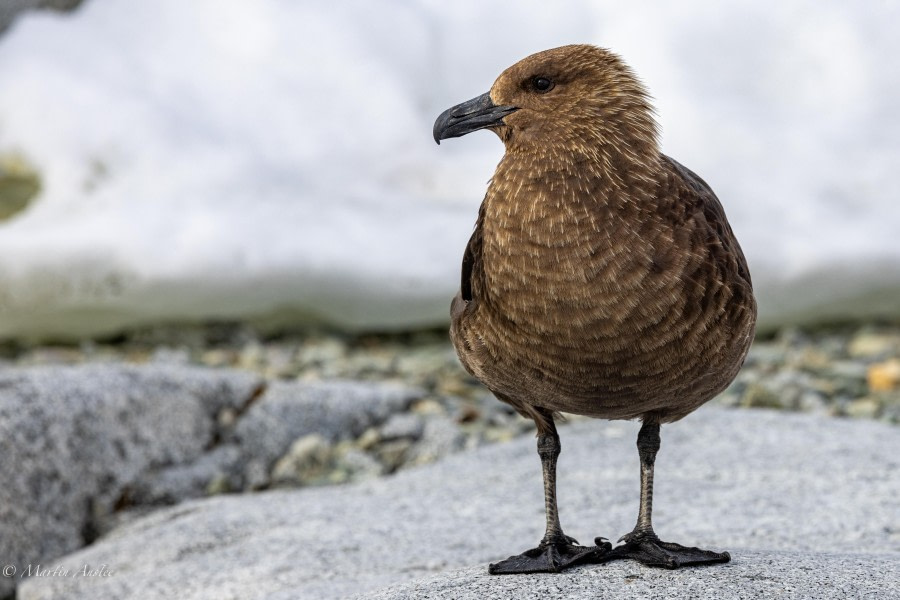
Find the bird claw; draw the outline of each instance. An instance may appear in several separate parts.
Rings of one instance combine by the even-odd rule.
[[[636,529],[620,537],[617,541],[618,544],[624,542],[627,544],[631,543],[652,542],[658,542],[659,540],[655,533],[653,531],[641,530]]]
[[[563,534],[561,539],[567,544],[573,546],[580,546],[579,542],[574,538],[570,536]],[[542,540],[541,546],[550,545],[559,543],[559,540]]]
[[[510,557],[497,563],[490,564],[488,570],[491,575],[508,574],[541,573],[556,573],[575,565],[583,563],[598,562],[597,556],[609,551],[611,546],[608,542],[604,545],[589,547],[578,545],[574,538],[563,536],[562,540],[550,542],[543,542],[536,548],[530,549],[519,555]]]

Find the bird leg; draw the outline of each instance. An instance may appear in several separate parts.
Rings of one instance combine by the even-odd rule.
[[[638,436],[637,444],[641,466],[641,492],[639,513],[637,523],[633,531],[623,536],[619,541],[624,543],[601,556],[597,562],[603,562],[624,558],[632,558],[649,566],[673,569],[683,566],[730,562],[730,556],[727,552],[719,553],[662,541],[658,538],[653,529],[651,519],[653,491],[653,479],[655,458],[660,446],[659,425],[657,421],[648,419],[644,421]]]
[[[542,465],[545,499],[546,523],[546,533],[537,547],[526,551],[520,555],[510,557],[500,562],[489,565],[489,574],[508,574],[550,572],[557,572],[581,562],[596,562],[596,555],[608,551],[612,545],[598,537],[598,546],[592,547],[579,546],[576,540],[564,534],[559,520],[556,496],[556,463],[561,450],[560,442],[551,413],[547,411],[544,415],[549,426],[542,431],[540,422],[537,446]]]

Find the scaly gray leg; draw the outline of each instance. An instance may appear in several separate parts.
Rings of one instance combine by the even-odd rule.
[[[550,426],[542,432],[540,422],[537,446],[542,465],[545,499],[546,523],[546,532],[538,547],[525,551],[522,555],[514,556],[489,566],[489,574],[507,574],[549,572],[558,572],[573,565],[583,562],[597,562],[596,556],[610,550],[611,544],[600,540],[597,547],[581,547],[576,540],[564,534],[559,520],[556,496],[556,466],[561,447],[552,415],[549,411],[544,414]]]
[[[635,529],[618,540],[625,543],[598,557],[595,562],[604,562],[624,558],[631,558],[650,566],[673,569],[683,566],[723,563],[730,561],[730,555],[726,552],[718,553],[659,540],[652,527],[653,478],[655,458],[660,446],[659,423],[652,419],[646,419],[639,433],[637,443],[641,466],[641,492],[639,513]]]

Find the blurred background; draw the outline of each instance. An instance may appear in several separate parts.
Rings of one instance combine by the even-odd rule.
[[[459,262],[488,179],[503,150],[489,132],[436,147],[431,138],[432,121],[443,109],[487,90],[501,70],[529,53],[568,43],[588,42],[612,48],[632,65],[654,94],[665,151],[701,174],[719,194],[748,256],[759,294],[763,328],[861,318],[894,318],[900,315],[900,118],[900,73],[890,58],[900,53],[898,2],[789,2],[573,2],[552,6],[542,2],[444,3],[428,0],[369,2],[170,0],[5,0],[0,20],[0,337],[24,340],[78,340],[160,323],[224,320],[284,325],[317,324],[348,331],[404,331],[447,324],[447,305],[458,285]]]
[[[900,423],[900,68],[900,1],[615,1],[259,0],[0,0],[0,443],[4,522],[0,557],[17,556],[19,566],[73,552],[142,514],[192,498],[273,488],[336,484],[386,475],[457,452],[533,434],[533,427],[461,370],[447,336],[449,301],[458,289],[461,258],[488,181],[504,149],[487,131],[435,146],[431,126],[442,110],[487,91],[500,71],[531,53],[569,43],[595,43],[623,55],[655,97],[664,151],[700,174],[718,194],[749,260],[762,318],[757,338],[737,380],[712,403]],[[145,568],[152,582],[176,572],[114,551],[108,560],[144,593],[133,573]],[[631,424],[603,423],[597,435],[626,440],[633,461]],[[819,419],[808,430],[835,436],[837,419]],[[0,598],[8,597],[16,581],[0,578]],[[247,555],[269,563],[268,549]]]
[[[612,48],[631,64],[654,94],[665,151],[701,174],[718,193],[749,259],[760,303],[762,344],[782,344],[769,358],[782,370],[791,362],[784,353],[805,345],[787,402],[783,386],[749,399],[739,385],[732,402],[785,404],[894,416],[896,407],[871,393],[896,390],[900,306],[900,118],[900,72],[890,58],[900,53],[898,2],[717,2],[700,0],[678,3],[581,1],[552,6],[542,2],[444,3],[431,0],[369,2],[173,0],[7,0],[0,11],[0,343],[6,361],[16,364],[81,362],[95,357],[179,361],[255,369],[274,377],[341,375],[424,379],[445,368],[453,386],[475,387],[460,371],[446,341],[449,300],[457,289],[460,257],[502,146],[489,132],[435,146],[430,127],[441,110],[486,91],[502,69],[534,51],[584,41]],[[850,379],[845,383],[810,386],[809,376],[834,367]],[[396,357],[406,351],[415,357],[402,370]],[[873,364],[886,379],[871,387]]]
[[[900,119],[900,72],[890,59],[900,53],[898,2],[716,2],[700,0],[678,3],[581,1],[552,6],[542,2],[446,3],[428,0],[370,2],[171,0],[5,0],[0,14],[0,348],[14,363],[73,362],[103,356],[136,360],[165,359],[254,368],[273,376],[304,374],[310,365],[351,375],[393,373],[397,354],[428,340],[450,373],[460,372],[446,343],[449,300],[457,289],[460,260],[488,180],[503,150],[497,138],[485,132],[436,147],[431,138],[432,121],[443,109],[486,91],[504,68],[530,53],[568,43],[588,42],[612,48],[633,66],[655,97],[664,151],[701,174],[719,194],[749,259],[760,304],[762,337],[799,342],[815,332],[837,336],[820,362],[828,365],[849,354],[855,335],[869,362],[848,367],[859,387],[841,401],[865,396],[870,362],[895,358],[900,310]],[[385,347],[384,357],[353,368],[342,366],[355,347]]]

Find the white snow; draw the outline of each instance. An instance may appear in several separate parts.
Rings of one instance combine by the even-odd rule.
[[[689,0],[685,2],[391,1],[201,0],[89,0],[74,14],[33,13],[21,18],[0,41],[0,152],[20,152],[41,170],[43,194],[27,211],[0,225],[0,337],[92,334],[142,322],[199,318],[263,317],[280,311],[349,328],[397,328],[444,322],[458,279],[460,259],[488,179],[503,150],[499,141],[486,131],[436,146],[430,136],[433,119],[446,107],[486,91],[500,70],[532,52],[568,43],[589,42],[615,49],[638,71],[656,98],[665,151],[701,174],[716,189],[747,252],[766,323],[878,314],[900,315],[900,73],[892,59],[900,54],[900,7],[895,3],[802,2]]]

